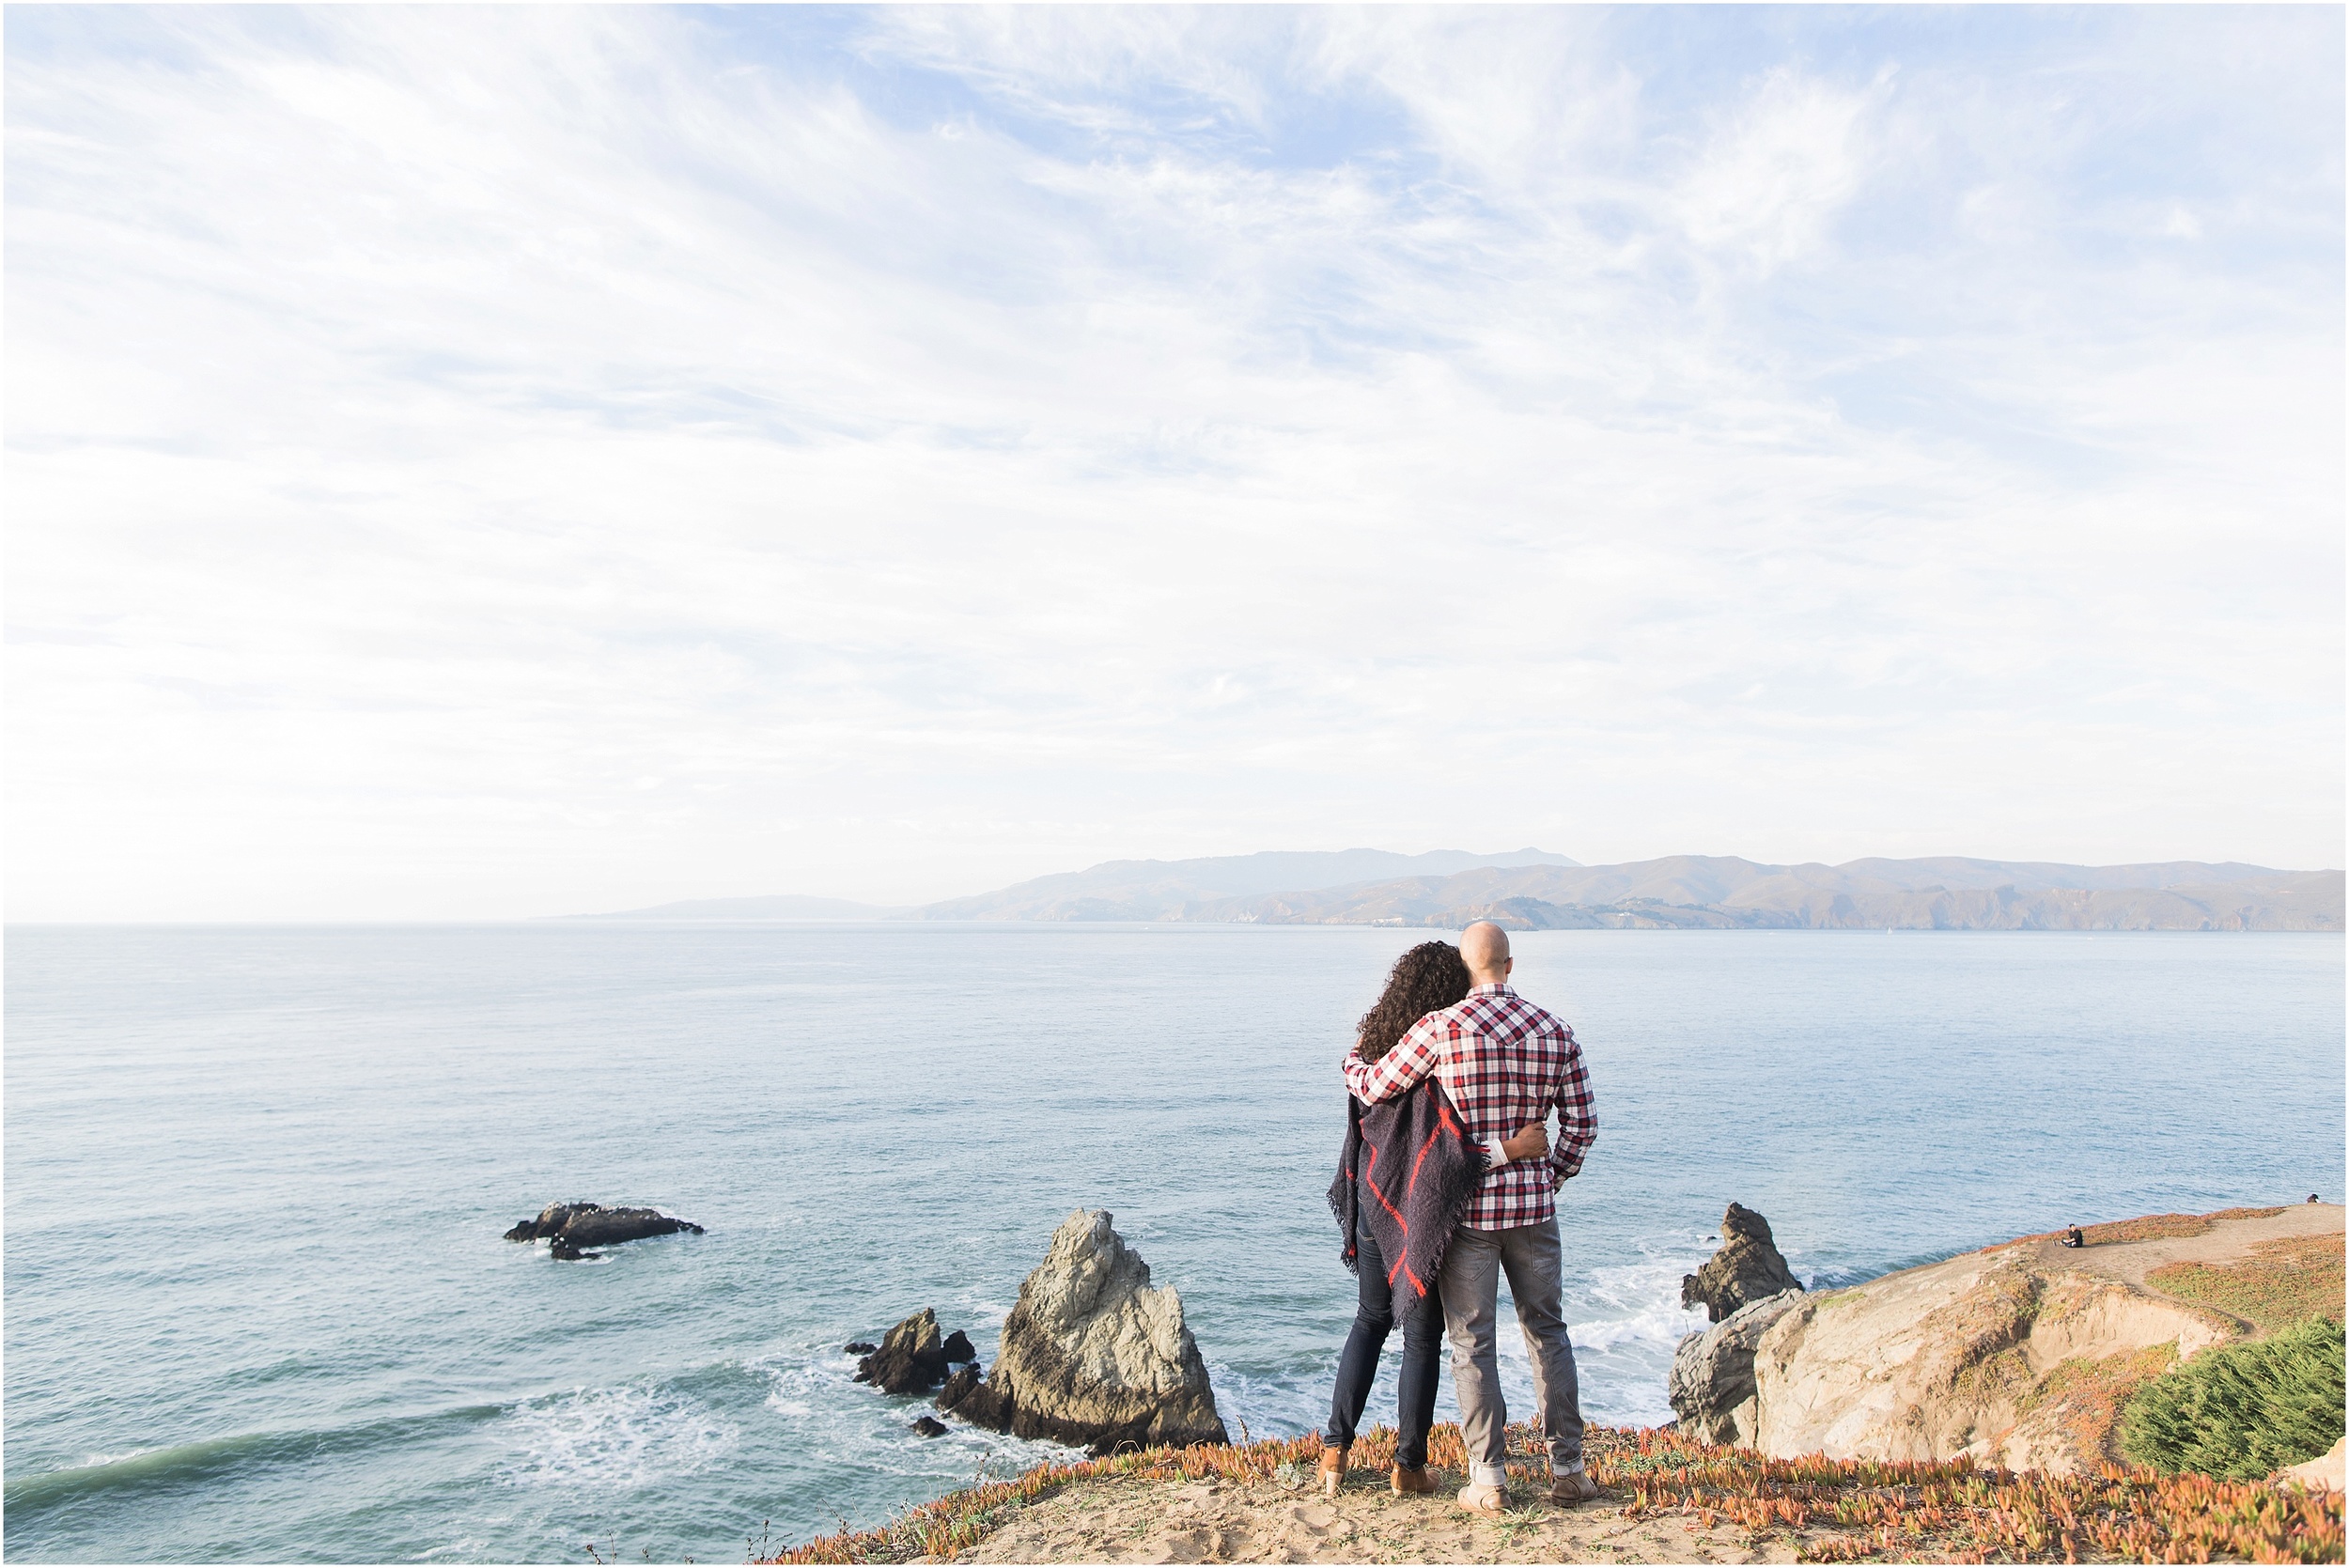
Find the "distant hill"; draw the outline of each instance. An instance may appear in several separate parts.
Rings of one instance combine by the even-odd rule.
[[[1415,877],[1439,877],[1475,868],[1574,870],[1579,862],[1533,848],[1486,856],[1450,849],[1412,855],[1358,847],[1333,852],[1276,852],[1176,861],[1114,861],[1080,871],[1045,877],[984,894],[928,905],[904,917],[923,920],[1153,921],[1215,918],[1190,912],[1204,905],[1292,889],[1333,889],[1371,881]]]
[[[898,907],[875,906],[848,900],[797,895],[690,900],[629,910],[561,918],[586,920],[699,921],[808,921],[880,919],[898,912]]]
[[[1773,865],[1730,857],[1682,856],[1610,866],[1491,869],[1219,901],[1198,907],[1186,919],[1280,924],[1379,924],[1454,928],[1482,918],[1517,928],[1693,927],[2143,930],[2342,930],[2343,873],[2283,871],[2240,863],[2172,862],[2101,867],[1950,858]]]
[[[2098,867],[1952,857],[1770,864],[1732,857],[1680,856],[1596,867],[1531,848],[1486,856],[1451,849],[1412,856],[1389,851],[1278,852],[1178,861],[1118,861],[1031,880],[988,893],[908,908],[803,895],[693,900],[569,919],[665,921],[898,920],[1382,924],[1454,930],[1484,918],[1513,928],[1709,928],[2342,931],[2345,881],[2341,871],[2288,871],[2236,862],[2170,862]]]

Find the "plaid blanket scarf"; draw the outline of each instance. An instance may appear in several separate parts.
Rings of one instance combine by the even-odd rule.
[[[1366,1222],[1387,1264],[1390,1288],[1403,1295],[1396,1315],[1423,1297],[1438,1277],[1449,1241],[1474,1197],[1489,1157],[1472,1139],[1439,1083],[1432,1077],[1395,1099],[1368,1108],[1347,1095],[1348,1121],[1340,1170],[1327,1197],[1344,1235],[1344,1260],[1349,1271],[1358,1271],[1357,1220]]]

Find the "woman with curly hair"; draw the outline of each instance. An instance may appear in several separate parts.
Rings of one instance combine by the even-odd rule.
[[[1363,1173],[1353,1170],[1358,1134],[1350,1126],[1347,1157],[1332,1197],[1333,1207],[1354,1221],[1350,1263],[1358,1277],[1358,1311],[1341,1357],[1328,1425],[1323,1433],[1320,1472],[1325,1492],[1334,1496],[1346,1473],[1347,1458],[1387,1340],[1399,1312],[1403,1317],[1404,1349],[1398,1389],[1397,1442],[1390,1483],[1396,1495],[1433,1493],[1437,1484],[1426,1472],[1426,1443],[1433,1418],[1443,1319],[1439,1293],[1430,1285],[1414,1295],[1414,1282],[1392,1283],[1390,1263],[1366,1217],[1375,1197]],[[1359,1022],[1355,1054],[1373,1063],[1383,1057],[1423,1017],[1463,1001],[1472,982],[1456,946],[1433,940],[1411,948],[1396,959],[1380,998]],[[1486,1169],[1548,1152],[1545,1128],[1538,1123],[1484,1147]],[[1441,1094],[1432,1079],[1416,1093]],[[1349,1115],[1361,1112],[1349,1099]]]

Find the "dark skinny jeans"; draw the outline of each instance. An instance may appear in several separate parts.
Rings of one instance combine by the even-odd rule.
[[[1388,1265],[1367,1224],[1358,1220],[1358,1311],[1341,1357],[1324,1443],[1333,1447],[1352,1444],[1377,1374],[1379,1357],[1394,1323],[1395,1297],[1387,1281]],[[1423,1468],[1436,1399],[1444,1319],[1439,1292],[1430,1288],[1404,1320],[1404,1355],[1399,1375],[1396,1465],[1409,1468]],[[1408,1302],[1410,1289],[1405,1282],[1399,1295]]]

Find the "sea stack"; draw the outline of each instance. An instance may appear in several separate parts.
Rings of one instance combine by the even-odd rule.
[[[1108,1211],[1077,1210],[1055,1232],[1045,1262],[1027,1278],[1003,1331],[1001,1349],[992,1371],[951,1406],[956,1417],[999,1431],[1087,1447],[1096,1456],[1138,1447],[1228,1442],[1205,1366],[1174,1288],[1152,1288],[1148,1265],[1115,1233]]]
[[[861,1361],[853,1381],[868,1382],[890,1395],[914,1393],[933,1389],[947,1377],[950,1358],[943,1344],[934,1309],[926,1307],[888,1330],[878,1347]],[[955,1336],[969,1359],[969,1341],[958,1329]]]
[[[1775,1246],[1770,1227],[1765,1217],[1732,1201],[1720,1223],[1722,1247],[1695,1275],[1684,1276],[1681,1296],[1683,1309],[1704,1303],[1712,1322],[1718,1325],[1747,1305],[1802,1287]]]
[[[582,1202],[549,1205],[536,1219],[523,1219],[505,1233],[505,1240],[522,1242],[548,1240],[555,1256],[577,1258],[584,1248],[614,1245],[631,1240],[680,1233],[702,1234],[705,1227],[646,1208],[608,1208],[594,1203]]]

